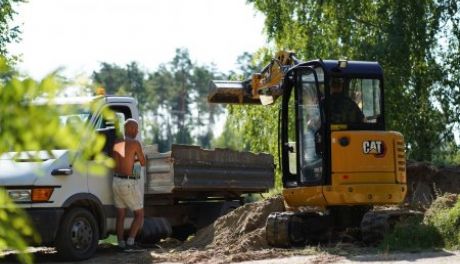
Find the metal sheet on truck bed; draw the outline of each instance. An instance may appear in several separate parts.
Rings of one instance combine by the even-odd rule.
[[[203,149],[197,146],[179,145],[173,145],[171,151],[167,153],[146,153],[148,162],[145,194],[192,194],[195,192],[203,195],[220,197],[229,195],[238,196],[243,193],[253,193],[264,192],[273,187],[274,181],[274,164],[272,155],[263,153],[259,154],[248,152],[242,152],[225,149],[217,149],[211,150]]]

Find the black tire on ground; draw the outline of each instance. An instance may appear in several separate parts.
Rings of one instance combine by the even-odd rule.
[[[175,226],[173,227],[171,237],[181,241],[185,241],[190,235],[196,233],[197,230],[195,226],[191,224],[183,224],[185,225]]]
[[[78,261],[90,258],[95,252],[98,245],[99,235],[99,231],[97,223],[91,212],[83,208],[77,207],[71,209],[65,213],[57,234],[56,243],[56,248],[61,259]]]
[[[165,218],[156,217],[154,218],[145,218],[144,223],[136,239],[140,242],[144,244],[148,244],[152,245],[167,237],[172,234],[172,229],[169,223]]]

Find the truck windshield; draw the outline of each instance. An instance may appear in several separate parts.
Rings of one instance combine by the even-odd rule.
[[[60,123],[63,125],[75,125],[80,123],[85,124],[90,120],[91,113],[87,106],[86,107],[82,105],[56,105],[56,111],[58,115]]]
[[[60,126],[68,126],[70,130],[79,136],[84,136],[83,132],[88,130],[86,128],[91,118],[92,115],[89,104],[57,104],[55,105],[36,105],[32,106],[36,112],[41,114],[48,115],[50,117],[49,121],[56,120],[58,121]],[[51,148],[57,150],[66,148],[56,140],[52,140],[53,142]],[[24,149],[27,151],[35,151],[41,149],[32,149]]]

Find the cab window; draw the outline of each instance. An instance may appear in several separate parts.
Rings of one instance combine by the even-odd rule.
[[[381,94],[380,81],[377,79],[351,78],[339,78],[333,77],[330,81],[330,102],[329,107],[330,109],[331,123],[342,124],[369,124],[378,123],[380,119],[382,111],[381,106]]]
[[[364,116],[363,123],[377,123],[379,118],[381,114],[381,98],[380,81],[377,79],[350,79],[350,87],[349,91],[350,97],[354,100],[361,110]]]

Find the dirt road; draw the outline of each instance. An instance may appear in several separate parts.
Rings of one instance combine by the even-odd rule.
[[[84,262],[91,264],[116,264],[159,263],[203,263],[212,264],[217,263],[272,264],[339,263],[427,263],[460,263],[460,251],[437,251],[409,253],[382,253],[373,248],[356,248],[349,245],[340,245],[333,248],[312,248],[312,247],[292,249],[269,249],[250,251],[239,254],[215,254],[215,252],[208,250],[197,251],[189,250],[182,252],[172,250],[158,249],[148,250],[142,253],[128,253],[118,252],[115,246],[107,245],[101,245],[94,257]],[[64,263],[59,261],[54,250],[50,248],[33,248],[36,263],[51,263],[55,264]],[[0,263],[17,263],[16,259],[13,254],[8,254]]]

